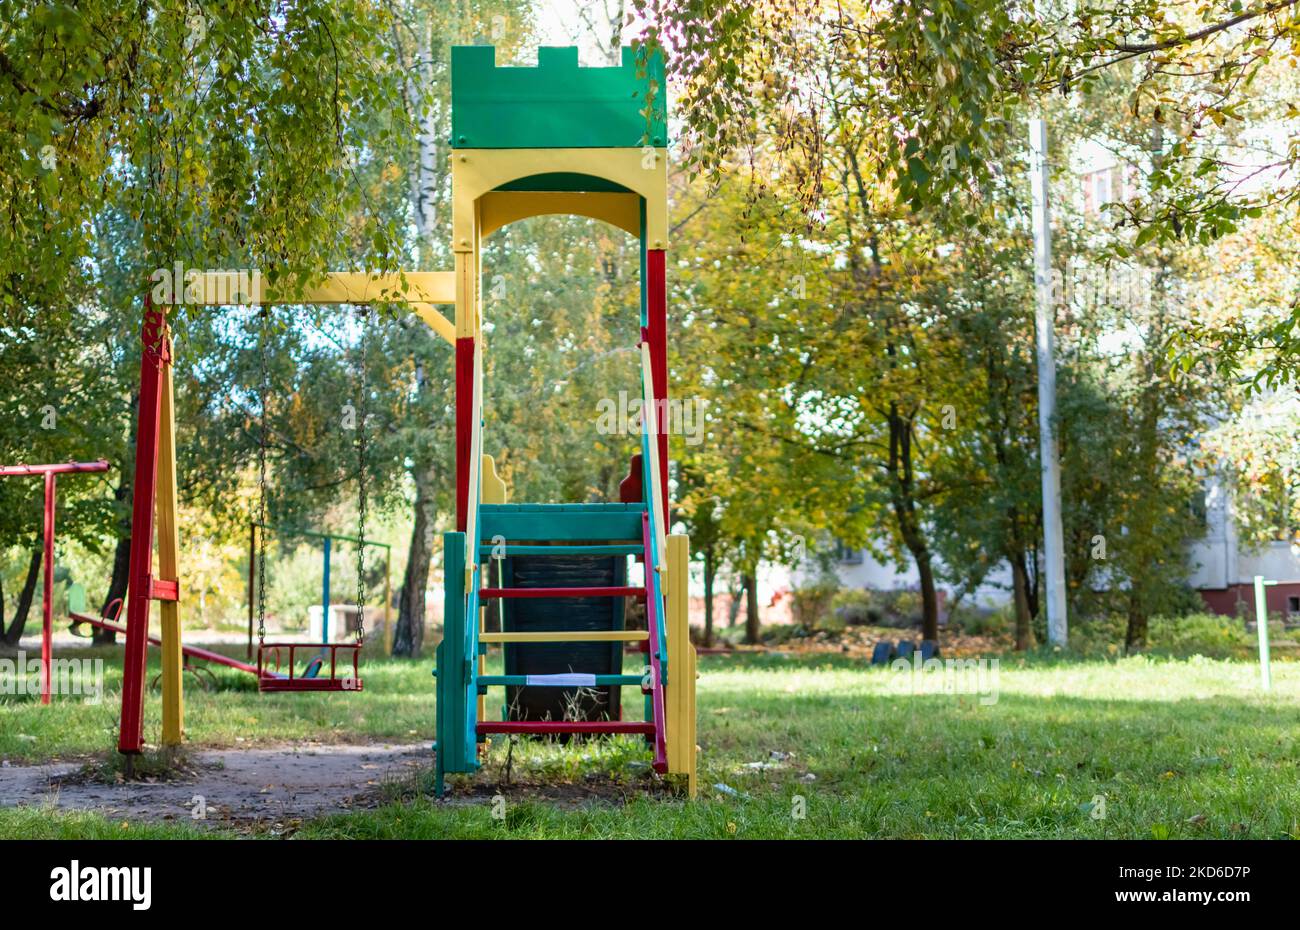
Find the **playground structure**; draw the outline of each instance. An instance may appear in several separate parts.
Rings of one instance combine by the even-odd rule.
[[[436,653],[436,785],[441,795],[447,773],[470,773],[479,767],[479,748],[492,735],[632,734],[647,740],[656,772],[684,776],[689,793],[695,795],[695,654],[688,631],[688,540],[668,533],[669,517],[666,336],[667,136],[663,58],[624,48],[620,67],[579,68],[576,48],[541,48],[536,67],[497,67],[492,46],[452,49],[453,272],[333,273],[308,286],[280,290],[232,272],[198,273],[185,281],[185,303],[208,305],[405,305],[455,348],[456,531],[444,535],[445,633]],[[641,270],[641,445],[617,503],[510,504],[492,456],[484,453],[482,249],[484,238],[512,222],[544,214],[571,214],[602,220],[638,238]],[[181,586],[176,513],[176,464],[169,307],[145,299],[119,751],[129,757],[142,751],[145,658],[151,601],[161,601],[163,748],[183,742]],[[310,680],[265,673],[261,648],[257,669],[261,690],[355,690],[358,644],[328,643],[330,673]],[[636,686],[644,698],[644,720],[622,720],[620,688]],[[645,602],[646,630],[623,629],[624,604],[629,596]],[[485,693],[494,686],[508,691],[503,720],[488,720]],[[632,642],[646,658],[639,674],[622,673],[623,644]],[[506,675],[487,676],[485,660],[491,646],[503,648]],[[485,631],[485,603],[501,601],[502,631]],[[645,562],[643,585],[626,584],[628,556]],[[352,673],[337,677],[337,650],[352,651]],[[454,323],[436,308],[454,305]],[[159,573],[152,564],[157,529]]]
[[[57,475],[62,474],[95,473],[106,472],[110,467],[107,461],[99,460],[94,462],[73,462],[52,464],[0,466],[0,477],[28,476],[41,475],[44,481],[43,558],[43,601],[41,675],[40,683],[41,703],[47,705],[51,703],[51,670],[52,652],[55,520],[57,493]]]
[[[452,177],[456,352],[456,530],[444,536],[444,636],[437,653],[437,793],[443,794],[446,773],[471,773],[479,767],[479,746],[492,735],[634,734],[651,745],[655,771],[685,776],[690,794],[695,794],[695,656],[688,631],[688,541],[667,533],[669,518],[666,343],[667,135],[663,58],[624,47],[619,67],[579,68],[576,48],[539,48],[537,67],[497,67],[494,47],[478,46],[452,49]],[[492,457],[483,454],[482,240],[508,222],[556,212],[600,219],[637,237],[640,245],[642,446],[617,503],[509,504]],[[620,688],[635,686],[644,694],[644,720],[621,720]],[[645,602],[647,630],[623,629],[623,605],[630,596]],[[634,642],[647,658],[642,674],[622,674],[622,644]],[[492,687],[506,688],[503,720],[487,720],[486,693]],[[487,676],[484,659],[490,646],[503,647],[505,675]],[[641,587],[626,584],[627,557],[643,559],[645,580]],[[485,631],[484,605],[501,601],[502,631]]]

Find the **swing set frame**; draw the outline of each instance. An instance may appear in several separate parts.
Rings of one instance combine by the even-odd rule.
[[[162,748],[167,751],[183,744],[183,648],[179,609],[182,596],[178,526],[172,336],[167,317],[169,306],[149,293],[145,297],[141,336],[142,346],[135,448],[135,469],[121,715],[117,750],[128,758],[142,752],[146,662],[152,601],[160,601],[162,672]],[[359,272],[331,272],[309,286],[280,289],[266,283],[261,276],[231,271],[189,272],[184,276],[183,303],[206,306],[337,305],[404,304],[442,338],[455,345],[455,327],[436,307],[456,304],[455,272],[410,272],[386,274]],[[155,535],[158,553],[157,574],[154,569]],[[320,650],[320,644],[304,644]]]

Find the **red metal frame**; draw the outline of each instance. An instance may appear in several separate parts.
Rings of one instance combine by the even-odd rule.
[[[41,703],[47,705],[51,703],[52,678],[51,673],[55,519],[57,491],[56,476],[60,474],[106,472],[110,467],[108,461],[100,459],[94,462],[79,463],[75,462],[35,465],[0,466],[0,477],[43,475],[44,481],[43,546],[43,611],[40,695]]]
[[[142,345],[135,467],[122,704],[118,750],[123,753],[139,753],[142,749],[146,658],[150,602],[152,593],[152,566],[155,520],[155,504],[161,410],[162,379],[171,358],[165,313],[153,306],[150,296],[146,294],[141,336]]]
[[[182,652],[184,656],[225,666],[254,675],[258,674],[258,667],[221,654],[197,647],[182,645]],[[83,623],[124,635],[127,629],[123,626],[104,619],[78,613],[69,614],[76,623]],[[161,639],[150,635],[147,644],[161,648]]]
[[[363,691],[363,683],[359,673],[359,654],[362,647],[361,643],[342,643],[326,644],[298,642],[268,643],[259,644],[256,671],[259,677],[259,690],[263,692],[346,691]],[[296,676],[296,652],[301,649],[312,652],[329,651],[329,677],[304,678]],[[352,652],[352,676],[338,678],[338,653],[340,649]],[[281,671],[281,650],[288,650],[287,675]],[[266,660],[268,652],[275,657],[275,669],[267,669]]]

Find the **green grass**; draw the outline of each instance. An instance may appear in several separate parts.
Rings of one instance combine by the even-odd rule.
[[[390,801],[380,807],[305,823],[298,837],[906,837],[1279,838],[1300,836],[1300,713],[1300,663],[1275,662],[1273,693],[1260,694],[1257,666],[1245,661],[1138,657],[1115,660],[1076,660],[1045,655],[1003,658],[995,703],[982,703],[978,695],[914,694],[900,691],[896,674],[834,658],[703,657],[699,687],[700,799],[689,803],[652,781],[644,748],[632,739],[564,746],[519,741],[512,749],[512,787],[500,787],[508,745],[498,740],[478,776],[454,778],[452,800],[439,804],[427,797],[428,777],[388,788]],[[369,662],[363,695],[258,695],[235,677],[222,679],[231,690],[187,693],[187,728],[191,742],[208,746],[296,739],[432,738],[433,688],[428,662]],[[0,703],[0,757],[14,761],[102,754],[111,744],[117,704],[37,706],[29,701]],[[190,826],[128,827],[88,815],[0,811],[0,836],[193,836]],[[157,697],[151,695],[146,733],[155,740],[159,729]],[[1105,818],[1095,816],[1097,798],[1105,798]],[[505,800],[503,813],[491,800],[498,790]],[[713,790],[720,782],[737,794]]]

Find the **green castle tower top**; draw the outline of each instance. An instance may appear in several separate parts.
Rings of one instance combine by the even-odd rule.
[[[638,76],[638,52],[629,46],[622,47],[622,64],[616,67],[579,67],[577,47],[539,47],[537,67],[497,67],[494,46],[460,46],[452,48],[452,147],[457,148],[591,148],[665,146],[667,142],[664,59],[658,50],[648,55],[643,72]],[[646,106],[653,87],[653,113],[647,115]]]

